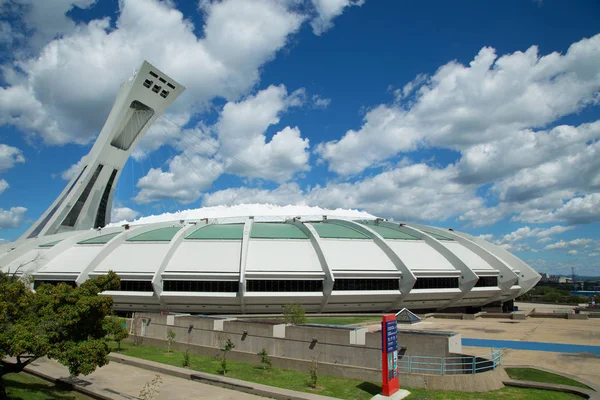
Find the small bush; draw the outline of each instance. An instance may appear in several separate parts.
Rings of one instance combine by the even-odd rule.
[[[314,388],[312,389],[317,388],[318,378],[318,364],[316,360],[312,360],[310,366],[308,382],[307,383],[309,387]]]
[[[183,355],[183,359],[182,366],[185,367],[189,367],[190,363],[190,358],[189,349],[186,349],[185,353]]]
[[[172,329],[168,329],[167,334],[168,350],[167,352],[170,353],[170,348],[176,336],[176,334]]]
[[[283,310],[284,322],[288,324],[298,325],[306,323],[305,310],[300,304],[294,303],[290,303],[292,304],[287,304],[283,306]]]
[[[256,354],[261,357],[260,364],[261,368],[265,370],[270,368],[272,364],[267,352],[265,348],[261,348],[263,349],[258,353]]]
[[[229,337],[221,348],[222,355],[221,362],[221,374],[226,375],[227,371],[227,365],[226,356],[227,352],[231,351],[235,346]]]

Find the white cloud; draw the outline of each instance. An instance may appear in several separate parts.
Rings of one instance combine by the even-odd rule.
[[[316,94],[311,97],[312,103],[314,108],[323,109],[327,108],[331,102],[331,98],[324,98]]]
[[[333,19],[341,15],[346,7],[355,6],[360,6],[364,4],[364,0],[312,0],[315,9],[317,14],[311,22],[311,26],[315,35],[320,35],[331,28],[333,25]]]
[[[27,29],[30,33],[27,44],[35,50],[40,48],[58,35],[68,34],[72,32],[76,29],[76,24],[69,18],[65,14],[74,7],[83,8],[88,8],[94,4],[97,0],[46,0],[42,1],[34,0],[15,0],[0,5],[0,11],[6,13],[14,13],[13,18],[21,18]]]
[[[128,207],[116,207],[112,209],[111,218],[111,223],[116,223],[124,221],[132,221],[141,215],[139,212],[132,209]]]
[[[299,90],[289,95],[284,85],[276,86],[272,85],[253,96],[248,97],[240,102],[229,102],[224,106],[215,128],[220,145],[219,154],[223,158],[225,166],[228,172],[253,178],[265,178],[279,182],[283,182],[291,178],[296,172],[308,170],[309,154],[307,150],[309,146],[308,139],[301,138],[300,131],[297,127],[285,127],[274,135],[268,143],[265,133],[270,126],[279,123],[280,115],[289,108],[303,104],[304,90]]]
[[[578,251],[576,250],[572,250],[568,251],[568,254],[571,255],[577,255],[578,253]]]
[[[546,250],[559,249],[570,247],[583,246],[592,242],[594,241],[591,239],[583,238],[579,238],[570,241],[566,241],[562,240],[558,242],[548,245],[545,248]]]
[[[588,255],[589,257],[593,257],[600,256],[600,253],[596,252],[592,252],[594,253],[589,253]]]
[[[600,193],[594,193],[581,197],[576,197],[569,200],[555,209],[534,209],[520,214],[515,220],[526,222],[544,223],[556,221],[571,224],[586,224],[600,221]]]
[[[0,144],[0,173],[12,168],[15,164],[20,163],[24,163],[25,159],[23,155],[21,150],[15,147],[8,145],[4,144]]]
[[[218,191],[205,197],[205,202],[209,201],[208,205],[215,204],[219,201],[227,203],[242,203],[256,201],[266,201],[276,204],[302,204],[317,205],[328,208],[351,208],[362,209],[372,214],[404,220],[445,220],[454,215],[462,213],[470,209],[481,207],[483,200],[476,196],[475,187],[454,183],[453,177],[458,173],[453,166],[443,169],[436,169],[423,164],[406,165],[402,163],[396,167],[382,173],[353,183],[345,182],[332,182],[324,186],[318,186],[302,191],[296,186],[283,185],[274,190],[241,188]]]
[[[600,34],[589,39],[584,39],[571,45],[566,54],[553,53],[540,57],[536,46],[532,46],[525,52],[519,52],[497,57],[493,48],[484,47],[467,67],[454,61],[444,65],[421,86],[416,90],[415,99],[407,104],[380,105],[375,107],[366,114],[363,125],[358,131],[350,130],[339,140],[322,143],[318,148],[319,155],[328,162],[331,170],[344,175],[355,174],[400,152],[407,152],[422,146],[436,146],[462,150],[485,143],[520,134],[524,130],[543,126],[598,101],[597,93],[600,88],[600,73],[596,67],[600,62]]]
[[[38,56],[17,60],[18,69],[7,69],[5,75],[8,85],[0,90],[0,123],[12,124],[25,131],[35,132],[48,144],[87,143],[100,128],[109,110],[120,82],[128,77],[144,57],[186,86],[188,90],[170,109],[173,114],[187,113],[202,110],[215,95],[233,99],[248,91],[258,80],[260,67],[272,58],[278,50],[285,46],[289,35],[297,31],[304,19],[301,15],[287,8],[284,3],[264,0],[230,0],[208,4],[204,7],[205,21],[202,40],[195,35],[193,24],[167,2],[136,0],[124,0],[120,3],[120,12],[114,30],[107,19],[96,20],[75,27],[73,31],[47,44]]]
[[[212,159],[208,159],[199,155],[192,155],[189,158],[185,152],[171,159],[168,165],[168,171],[163,171],[159,168],[151,168],[148,173],[138,181],[136,186],[140,189],[135,198],[135,202],[143,204],[162,199],[171,199],[179,201],[183,203],[189,203],[198,199],[203,191],[209,187],[215,179],[223,173],[223,167],[219,162]]]
[[[3,229],[16,228],[20,227],[24,219],[27,208],[23,207],[12,207],[8,210],[0,209],[0,230]]]
[[[301,137],[299,128],[287,126],[272,136],[271,140],[267,141],[266,132],[269,127],[278,123],[281,114],[290,108],[304,104],[304,90],[299,90],[289,94],[284,85],[267,88],[238,102],[229,102],[224,106],[219,118],[214,126],[185,130],[178,135],[173,146],[184,152],[171,160],[166,172],[159,168],[152,168],[145,177],[141,178],[137,186],[142,190],[135,198],[138,203],[145,203],[159,199],[174,199],[187,203],[197,200],[203,192],[223,173],[230,173],[249,178],[262,178],[282,183],[290,179],[298,172],[308,170],[308,140]],[[210,135],[213,130],[215,138]]]
[[[502,243],[512,243],[535,237],[544,239],[544,240],[550,236],[566,232],[575,228],[576,227],[570,226],[563,226],[557,225],[546,229],[540,228],[531,228],[527,226],[522,227],[510,233],[503,236],[499,242]]]
[[[0,196],[7,188],[8,190],[9,186],[8,182],[4,179],[0,179]]]
[[[76,175],[80,170],[84,164],[86,156],[83,156],[78,162],[72,165],[66,170],[64,170],[61,174],[61,178],[65,180],[69,181],[75,177]]]

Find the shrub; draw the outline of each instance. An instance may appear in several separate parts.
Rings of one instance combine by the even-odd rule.
[[[176,336],[176,334],[172,329],[168,329],[167,334],[168,350],[167,352],[170,353],[170,348]]]
[[[311,363],[309,373],[308,382],[307,382],[309,387],[314,388],[312,389],[317,388],[318,376],[318,364],[316,360],[312,360]]]
[[[227,365],[226,356],[227,352],[231,351],[235,346],[229,337],[221,348],[222,355],[221,362],[221,370],[220,372],[224,375],[226,375],[227,371]]]
[[[260,366],[265,370],[270,368],[272,364],[267,352],[265,348],[261,348],[263,349],[258,353],[256,354],[261,358],[260,362]]]
[[[183,355],[183,359],[182,366],[184,367],[188,367],[190,364],[190,358],[189,349],[186,349],[185,353]]]
[[[283,310],[284,322],[290,324],[297,325],[306,323],[305,310],[300,304],[294,303],[290,303],[292,304],[287,304],[283,306]]]

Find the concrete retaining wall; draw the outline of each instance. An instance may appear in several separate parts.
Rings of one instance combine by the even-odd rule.
[[[504,388],[503,381],[509,379],[503,368],[499,367],[495,370],[471,375],[445,375],[441,376],[407,373],[400,373],[400,384],[412,388],[421,388],[435,390],[446,390],[470,392],[482,392]],[[324,362],[319,360],[318,369],[320,374],[347,378],[376,383],[381,382],[381,368],[369,368]],[[312,361],[283,357],[271,356],[272,365],[277,368],[294,370],[308,373]],[[172,349],[182,351],[189,349],[190,353],[205,356],[220,357],[220,350],[216,348],[178,342],[172,344]],[[227,354],[229,360],[244,362],[259,365],[260,357],[253,353],[239,351],[237,348]],[[163,339],[144,337],[142,343],[152,346],[167,348],[167,341]]]
[[[308,325],[288,326],[277,324],[187,316],[171,316],[156,314],[146,314],[138,313],[138,318],[145,321],[144,338],[165,340],[169,328],[176,333],[174,349],[180,344],[184,346],[192,345],[218,352],[228,338],[235,344],[235,351],[249,354],[253,356],[264,348],[270,356],[289,359],[309,361],[314,360],[325,363],[336,364],[379,370],[381,361],[381,332],[367,332],[366,328],[338,327]],[[439,357],[445,357],[462,352],[460,335],[450,332],[434,332],[398,329],[398,344],[401,349],[400,357],[413,355]]]

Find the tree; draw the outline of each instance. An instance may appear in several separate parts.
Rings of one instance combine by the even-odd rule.
[[[107,333],[107,339],[117,342],[119,353],[121,349],[120,344],[122,340],[126,339],[129,335],[127,331],[123,326],[123,323],[121,319],[115,316],[112,316],[104,319],[103,324],[104,328]]]
[[[235,346],[233,342],[228,338],[221,348],[222,355],[221,364],[221,373],[226,376],[227,370],[227,365],[226,356],[227,352],[231,351]]]
[[[294,303],[290,303],[292,304],[287,304],[283,306],[283,310],[284,322],[288,324],[298,325],[306,323],[305,310],[300,304]]]
[[[111,313],[113,302],[112,298],[98,294],[107,290],[118,290],[120,286],[120,279],[112,270],[107,275],[88,280],[75,289],[63,283],[57,285],[41,284],[34,294],[28,287],[29,282],[22,281],[14,274],[0,273],[0,399],[8,398],[1,378],[7,373],[21,373],[25,367],[38,358],[45,356],[67,366],[72,375],[92,373],[95,369],[108,363],[107,356],[110,351],[105,338],[107,333],[103,325],[104,318]],[[13,360],[5,360],[10,356]]]
[[[270,358],[265,348],[263,347],[261,351],[257,353],[261,360],[260,361],[260,365],[262,369],[266,370],[271,368],[272,363]]]
[[[176,334],[172,329],[168,329],[167,334],[166,336],[168,345],[168,349],[167,353],[170,353],[170,348],[175,339],[176,335]]]

